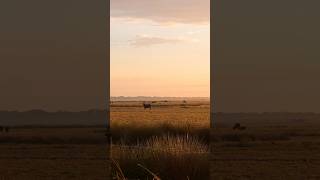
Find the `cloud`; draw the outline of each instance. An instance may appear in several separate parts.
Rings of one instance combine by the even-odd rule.
[[[141,19],[146,20],[150,20],[157,23],[164,24],[174,24],[178,23],[191,24],[205,24],[209,23],[210,19],[210,0],[111,0],[111,18],[116,18],[128,20],[128,21],[133,20]]]
[[[145,35],[137,35],[135,38],[135,39],[129,41],[129,44],[133,46],[139,47],[156,45],[165,44],[172,44],[188,42],[195,42],[199,41],[196,39],[192,39],[183,37],[177,38],[172,38],[155,36]]]

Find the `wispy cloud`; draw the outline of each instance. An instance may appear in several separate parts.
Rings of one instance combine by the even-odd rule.
[[[210,15],[210,0],[133,0],[111,0],[111,18],[116,18],[125,19],[129,21],[133,20],[140,19],[150,20],[157,23],[166,24],[184,23],[189,24],[205,24],[209,23]]]
[[[167,44],[172,44],[190,42],[196,42],[199,40],[183,37],[174,38],[168,37],[153,36],[147,35],[137,35],[135,38],[135,39],[129,41],[129,44],[136,47],[150,46],[154,45]]]

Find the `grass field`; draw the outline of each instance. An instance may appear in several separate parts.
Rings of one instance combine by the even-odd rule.
[[[108,147],[104,135],[105,129],[97,127],[69,127],[65,128],[61,127],[44,127],[40,128],[32,127],[21,127],[19,128],[11,128],[9,133],[0,133],[0,179],[9,180],[20,180],[75,179],[81,179],[86,180],[91,179],[104,180],[109,178],[109,160]]]
[[[137,177],[141,179],[152,179],[153,173],[163,179],[210,179],[233,179],[298,179],[320,179],[320,115],[311,113],[218,113],[215,118],[215,128],[209,130],[209,103],[205,101],[189,101],[185,104],[181,101],[156,102],[151,110],[144,110],[141,102],[114,102],[111,106],[111,118],[112,146],[110,152],[105,135],[105,129],[101,127],[12,127],[8,133],[0,132],[0,179],[10,180],[57,179],[109,179],[109,166],[113,167],[112,173],[113,177],[122,175],[128,178]],[[233,130],[233,126],[238,122],[246,130]],[[113,161],[109,161],[110,154]]]
[[[320,120],[320,114],[304,113],[263,113],[259,114],[218,114],[216,118],[216,128],[211,131],[211,143],[212,147],[211,160],[211,179],[263,179],[267,180],[274,179],[300,179],[320,179]],[[246,127],[246,131],[232,130],[232,126],[237,122]]]
[[[229,114],[218,113],[215,118],[215,126],[210,133],[210,175],[211,179],[320,179],[320,115],[311,113],[227,113]],[[209,106],[208,102],[187,102],[191,105],[185,105],[175,102],[164,103],[157,106],[151,110],[144,110],[141,106],[141,102],[115,102],[111,112],[112,122],[112,129],[117,146],[113,150],[114,158],[120,157],[123,165],[124,174],[126,174],[126,166],[135,172],[143,172],[143,169],[136,166],[137,162],[128,161],[128,151],[136,154],[137,149],[133,148],[126,151],[120,145],[127,145],[142,144],[141,146],[145,146],[141,141],[146,140],[155,133],[158,137],[164,132],[182,133],[187,131],[193,135],[202,137],[206,140],[209,123]],[[163,158],[158,161],[147,161],[146,166],[156,174],[161,174],[160,170],[153,170],[152,163],[165,164]],[[233,126],[238,123],[247,128],[244,130],[233,130]],[[122,139],[121,143],[117,145],[119,139]],[[143,139],[136,142],[138,137]],[[139,175],[146,175],[149,173],[143,173]],[[121,155],[123,151],[126,156]],[[204,140],[204,145],[208,142]]]
[[[135,101],[125,102],[114,102],[111,106],[111,130],[113,139],[113,143],[111,149],[111,156],[119,166],[120,171],[115,167],[113,171],[114,176],[121,174],[125,177],[131,179],[145,179],[154,177],[153,173],[162,179],[174,180],[191,179],[209,179],[209,173],[209,106],[209,101],[194,101],[190,102],[176,101],[168,101],[153,102],[151,110],[143,108],[141,101]]]

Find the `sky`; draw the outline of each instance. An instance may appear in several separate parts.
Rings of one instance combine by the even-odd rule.
[[[110,9],[111,17],[110,21],[111,25],[111,30],[110,34],[111,38],[110,44],[111,57],[110,74],[111,96],[168,96],[175,97],[209,97],[210,93],[210,0],[160,0],[156,1],[144,0],[111,0],[111,5]]]

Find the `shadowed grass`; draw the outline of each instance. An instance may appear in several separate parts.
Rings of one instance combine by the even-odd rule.
[[[133,146],[128,146],[125,144],[112,145],[112,158],[118,162],[127,178],[135,178],[146,179],[150,174],[142,170],[141,166],[146,167],[155,174],[163,179],[174,180],[187,179],[187,177],[191,179],[208,179],[209,175],[208,165],[209,167],[209,149],[207,144],[199,138],[193,136],[171,135],[164,135],[160,136],[154,136],[143,142],[140,142]],[[138,164],[140,164],[139,168]]]
[[[121,143],[129,145],[134,144],[138,142],[147,140],[151,137],[158,136],[162,136],[163,134],[180,135],[189,134],[189,136],[196,136],[209,144],[209,135],[210,131],[209,127],[192,127],[191,129],[191,124],[187,122],[183,122],[179,124],[176,124],[168,122],[161,122],[163,123],[149,125],[133,123],[125,124],[120,124],[114,123],[112,126],[111,131],[113,142],[117,143],[121,140]]]

